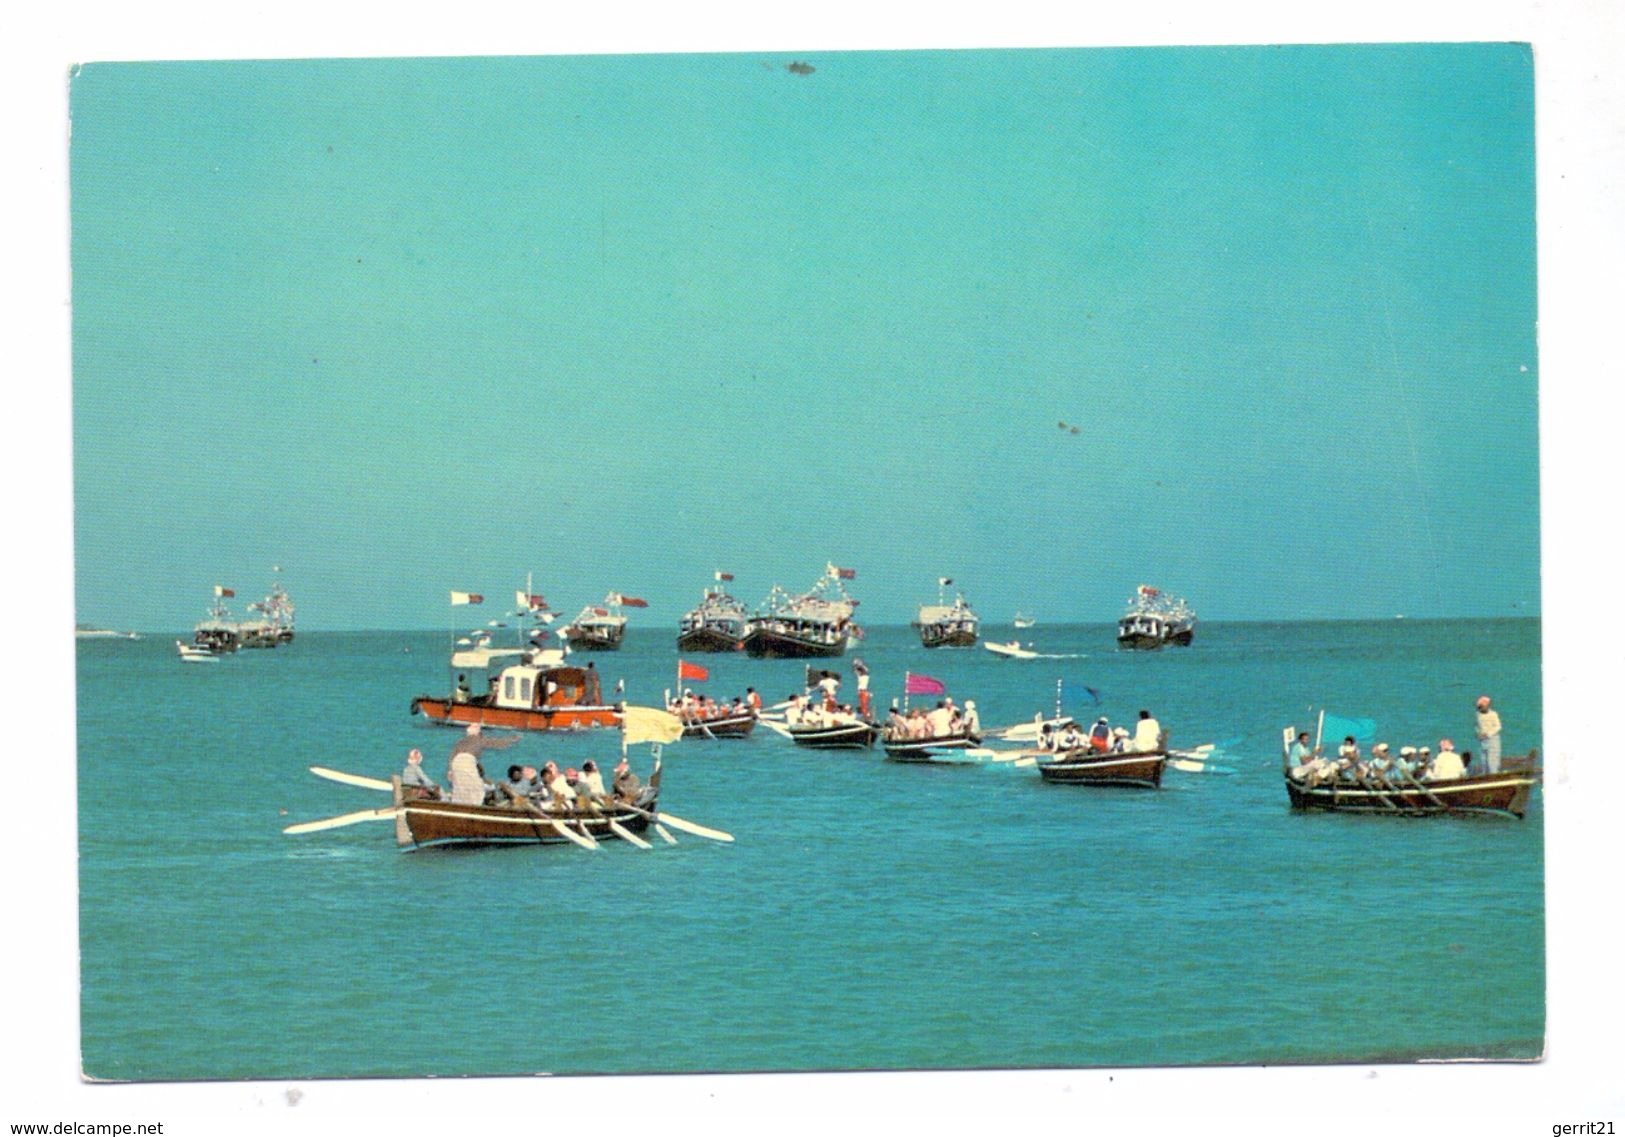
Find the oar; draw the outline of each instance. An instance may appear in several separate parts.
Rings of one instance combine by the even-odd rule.
[[[761,718],[760,722],[781,736],[787,738],[792,737],[790,729],[785,725],[769,719]]]
[[[372,820],[384,820],[394,818],[398,812],[394,807],[390,808],[359,811],[324,819],[291,825],[284,828],[283,833],[291,835],[295,835],[337,828]]]
[[[673,845],[678,844],[677,840],[671,834],[663,825],[657,822],[654,827],[657,832],[666,843]]]
[[[662,810],[658,815],[660,820],[679,830],[701,837],[717,841],[730,843],[734,841],[734,837],[726,832],[706,827],[675,816]]]
[[[379,779],[347,773],[318,766],[311,766],[309,771],[317,776],[333,781],[360,787],[388,792],[392,789],[391,783]]]
[[[608,823],[610,830],[619,838],[637,847],[644,849],[652,849],[652,844],[627,829],[617,821],[611,819]]]
[[[558,819],[553,817],[526,798],[522,799],[522,803],[528,812],[543,821],[558,834],[587,849],[598,849],[598,843],[584,831],[578,833],[570,829]]]

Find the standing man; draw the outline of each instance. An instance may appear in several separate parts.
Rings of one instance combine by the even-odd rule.
[[[470,723],[464,735],[454,746],[449,760],[447,778],[450,789],[450,800],[457,804],[482,804],[489,788],[479,757],[485,750],[505,748],[519,741],[520,737],[517,733],[504,738],[486,738],[481,736],[481,723]]]
[[[1492,709],[1490,696],[1484,695],[1476,700],[1477,719],[1476,732],[1479,739],[1487,772],[1498,773],[1500,768],[1502,724],[1498,713]]]
[[[871,721],[871,697],[869,691],[870,674],[868,668],[860,658],[854,657],[852,666],[857,679],[858,701],[858,716],[865,721]]]
[[[1136,752],[1146,753],[1158,750],[1161,736],[1161,727],[1157,720],[1153,718],[1148,710],[1142,709],[1139,713],[1139,718],[1134,731],[1132,745]]]

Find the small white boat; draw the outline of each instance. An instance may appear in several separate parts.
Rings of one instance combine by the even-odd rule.
[[[1013,626],[1018,629],[1025,629],[1033,627],[1037,621],[1033,618],[1022,614],[1018,612],[1013,619]]]
[[[1037,658],[1037,653],[1021,647],[1019,641],[1013,640],[1007,643],[984,642],[983,646],[987,650],[1003,657],[1019,659],[1032,659]]]
[[[191,663],[217,663],[220,657],[215,651],[205,648],[187,644],[177,639],[176,646],[181,661]]]

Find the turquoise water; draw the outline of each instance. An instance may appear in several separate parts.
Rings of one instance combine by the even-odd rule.
[[[381,804],[378,794],[310,777],[311,763],[387,778],[413,745],[440,776],[453,735],[407,714],[411,695],[446,690],[445,632],[308,633],[289,648],[183,667],[169,637],[78,643],[83,1060],[90,1077],[157,1080],[387,1075],[1087,1066],[1406,1060],[1424,1056],[1537,1056],[1545,1033],[1541,798],[1527,818],[1400,819],[1293,814],[1278,777],[1280,727],[1311,722],[1310,707],[1375,718],[1390,744],[1471,740],[1473,696],[1495,694],[1512,754],[1541,742],[1538,620],[1202,625],[1192,649],[1117,654],[1107,626],[1038,627],[1023,636],[1066,660],[1005,661],[981,650],[925,652],[906,628],[876,628],[861,649],[883,706],[909,669],[939,677],[996,725],[1052,709],[1057,676],[1098,688],[1114,722],[1151,708],[1181,745],[1227,740],[1230,776],[1169,772],[1162,792],[1044,786],[1032,769],[899,767],[874,754],[802,752],[765,730],[747,742],[683,743],[667,748],[663,808],[736,835],[732,846],[679,835],[678,847],[522,848],[400,853],[383,822],[287,838],[283,825]],[[643,627],[597,665],[638,703],[656,703],[675,672],[674,631]],[[802,664],[708,656],[712,693],[785,697],[801,678]],[[508,753],[523,761],[611,756],[614,736],[530,737]]]

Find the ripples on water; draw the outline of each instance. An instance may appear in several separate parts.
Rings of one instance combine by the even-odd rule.
[[[1279,781],[1280,727],[1311,724],[1311,707],[1376,718],[1392,745],[1471,737],[1473,695],[1495,693],[1512,754],[1540,742],[1538,622],[1406,622],[1402,624],[1203,625],[1191,650],[1117,654],[1106,626],[1033,628],[1040,649],[1079,660],[1006,661],[981,650],[925,652],[905,629],[876,629],[862,649],[883,707],[908,669],[938,676],[996,725],[1052,710],[1057,676],[1099,688],[1113,722],[1149,707],[1183,745],[1230,738],[1229,776],[1169,773],[1161,793],[1045,786],[1029,767],[899,768],[872,754],[803,752],[764,730],[748,742],[684,743],[667,749],[664,807],[737,835],[732,847],[678,834],[678,847],[522,848],[399,854],[387,822],[285,838],[284,824],[381,805],[380,794],[311,778],[312,763],[386,778],[413,745],[438,777],[453,736],[406,713],[411,695],[447,689],[444,633],[305,634],[290,648],[183,668],[163,639],[78,644],[84,1063],[92,1077],[153,1079],[560,1072],[707,1071],[1248,1063],[1539,1053],[1545,1025],[1540,797],[1529,818],[1412,820],[1292,814]],[[597,665],[638,703],[657,703],[676,666],[671,636],[643,628]],[[799,684],[801,663],[708,657],[717,696],[754,686],[773,702]],[[612,736],[528,737],[500,762],[612,756]]]

